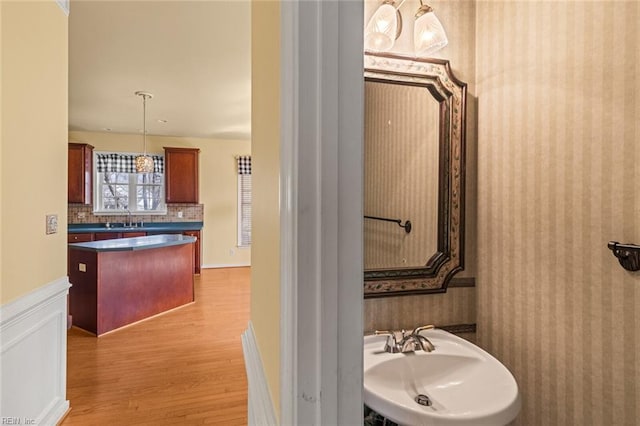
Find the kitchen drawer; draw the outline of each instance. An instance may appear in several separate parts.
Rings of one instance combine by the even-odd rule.
[[[95,233],[95,239],[96,241],[112,239],[116,239],[120,238],[120,233],[116,232],[101,232],[99,233]]]
[[[123,238],[138,237],[146,236],[146,232],[143,232],[137,231],[135,232],[125,232],[121,233],[121,237]]]
[[[93,241],[93,233],[71,233],[73,234],[68,234],[68,243],[72,243],[85,242]]]

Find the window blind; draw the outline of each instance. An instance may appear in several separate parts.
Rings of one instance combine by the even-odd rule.
[[[241,156],[237,158],[238,174],[238,246],[242,247],[251,246],[252,198],[251,160],[251,156]]]

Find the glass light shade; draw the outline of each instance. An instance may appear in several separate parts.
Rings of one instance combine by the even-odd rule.
[[[140,155],[135,158],[135,165],[137,173],[152,173],[154,170],[154,162],[152,157],[147,155]]]
[[[383,3],[376,11],[369,21],[365,29],[364,45],[366,50],[377,51],[387,51],[392,48],[398,35],[398,14],[396,9],[391,3]]]
[[[414,47],[416,56],[429,55],[445,47],[449,42],[443,27],[439,20],[433,12],[428,12],[416,17],[414,28]]]

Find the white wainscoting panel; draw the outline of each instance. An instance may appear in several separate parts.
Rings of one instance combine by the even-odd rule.
[[[277,425],[276,416],[264,371],[252,324],[250,321],[248,327],[242,335],[243,350],[248,381],[248,424],[254,426],[273,426]]]
[[[15,424],[54,425],[61,419],[70,406],[66,398],[67,300],[69,284],[68,277],[63,277],[0,307],[0,421],[11,421]]]

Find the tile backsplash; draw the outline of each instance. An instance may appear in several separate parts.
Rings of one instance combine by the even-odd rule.
[[[167,215],[135,215],[131,217],[134,222],[139,222],[141,221],[149,223],[156,222],[202,222],[204,206],[201,204],[171,204],[167,206]],[[68,224],[98,223],[117,223],[129,221],[128,214],[108,215],[94,215],[92,205],[68,204]],[[179,217],[179,212],[182,212],[182,217]]]

